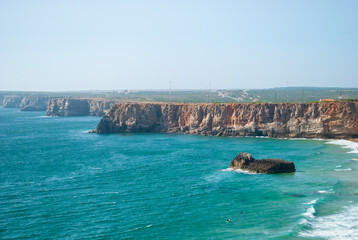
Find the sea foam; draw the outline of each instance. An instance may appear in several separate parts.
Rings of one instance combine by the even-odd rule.
[[[346,168],[348,169],[333,169],[336,171],[351,171],[353,169],[350,168]]]
[[[352,151],[348,152],[351,153],[358,153],[358,143],[352,142],[353,141],[343,140],[330,140],[325,143],[329,144],[333,144],[342,146],[342,148],[348,148],[352,150]]]
[[[310,230],[302,231],[299,235],[303,237],[312,238],[337,239],[358,239],[358,224],[357,226],[358,218],[358,205],[346,207],[340,212],[332,215],[320,217],[315,218],[310,220]]]
[[[316,216],[313,215],[317,212],[316,211],[313,205],[309,207],[306,212],[302,214],[306,219],[312,219]]]
[[[324,194],[331,194],[335,193],[331,188],[330,190],[326,191],[328,190],[321,190],[317,191],[317,193]]]
[[[312,204],[318,203],[316,202],[320,199],[316,198],[318,199],[315,199],[305,204],[311,205]]]
[[[260,173],[255,173],[239,169],[228,168],[224,169],[223,169],[219,171],[230,172],[234,172],[246,174],[258,174]]]
[[[314,207],[314,203],[315,205],[319,199],[318,198],[304,204],[308,205],[312,205],[310,207],[306,208],[306,212],[305,212],[301,214],[304,218],[302,219],[300,223],[306,225],[308,225],[310,220],[315,218],[315,215],[316,211]]]

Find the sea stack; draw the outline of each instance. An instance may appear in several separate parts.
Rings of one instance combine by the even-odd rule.
[[[258,160],[253,158],[251,154],[244,152],[240,152],[232,161],[229,167],[230,168],[234,169],[238,169],[251,172],[254,173],[263,173],[267,174],[282,173],[287,173],[294,172],[295,170],[295,166],[293,162],[292,161],[288,161],[281,159],[264,159]]]

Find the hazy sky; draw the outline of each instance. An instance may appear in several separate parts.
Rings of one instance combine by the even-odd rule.
[[[27,0],[0,0],[0,90],[50,90],[127,89],[168,89],[170,80],[172,89],[207,89],[211,81],[211,88],[264,88],[280,86],[321,86],[358,87],[358,0],[331,1],[327,0],[268,1],[240,0],[229,1],[191,0],[164,1],[148,0],[139,1],[133,0],[122,1],[56,0],[31,1]]]

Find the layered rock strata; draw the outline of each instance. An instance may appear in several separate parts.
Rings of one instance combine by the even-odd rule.
[[[258,103],[212,104],[182,104],[160,103],[125,103],[115,104],[101,120],[96,128],[93,132],[100,133],[162,132],[195,134],[225,136],[257,136],[303,138],[358,138],[358,102],[323,102],[325,103],[289,104]]]
[[[247,171],[253,173],[263,173],[267,174],[282,173],[287,173],[294,172],[295,170],[295,166],[293,162],[280,159],[264,159],[258,160],[253,158],[251,154],[247,153],[241,152],[233,159],[229,167],[230,168],[235,169],[239,169],[245,171]]]
[[[50,116],[103,116],[108,109],[116,102],[114,101],[109,101],[101,99],[92,99],[60,98],[54,98],[49,100],[47,108],[47,115]]]

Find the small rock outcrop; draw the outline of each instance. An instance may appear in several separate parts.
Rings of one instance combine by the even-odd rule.
[[[287,173],[294,172],[295,170],[295,166],[293,162],[280,159],[264,159],[258,160],[253,158],[251,154],[243,152],[241,152],[233,159],[229,167],[230,168],[234,169],[238,169],[251,172],[254,173],[263,173],[267,174],[282,173]]]

